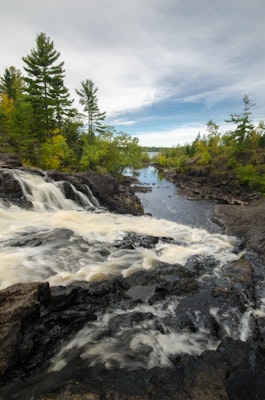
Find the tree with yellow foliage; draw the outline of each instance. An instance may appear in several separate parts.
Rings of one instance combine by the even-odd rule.
[[[74,158],[74,154],[66,142],[66,138],[62,134],[54,132],[56,134],[41,145],[40,150],[40,166],[45,169],[61,169],[66,168],[69,163],[73,162]]]

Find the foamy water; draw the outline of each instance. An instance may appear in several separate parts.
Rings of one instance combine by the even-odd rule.
[[[239,257],[233,250],[236,242],[235,238],[217,234],[209,234],[206,230],[195,229],[166,220],[158,220],[147,216],[137,217],[107,213],[92,213],[84,210],[68,209],[59,209],[50,211],[28,210],[24,210],[15,206],[7,208],[2,205],[0,209],[0,237],[1,245],[0,254],[1,258],[0,275],[2,288],[17,282],[26,282],[38,280],[47,280],[53,285],[63,284],[82,279],[88,281],[113,275],[121,275],[126,276],[138,270],[151,268],[156,260],[169,263],[176,263],[183,264],[190,256],[198,254],[210,254],[222,263],[234,260]],[[116,241],[122,240],[129,233],[170,238],[180,244],[174,244],[158,243],[154,249],[139,248],[131,249],[118,249],[114,247]],[[30,242],[30,238],[40,239],[48,236],[56,229],[66,229],[71,231],[70,238],[47,241],[44,245],[35,246]],[[102,249],[105,249],[105,255],[99,255]]]
[[[117,276],[127,277],[138,271],[154,269],[160,263],[177,264],[184,265],[191,256],[212,256],[216,261],[216,268],[206,273],[221,279],[223,266],[240,258],[242,254],[235,252],[238,238],[209,232],[167,220],[150,217],[113,214],[103,210],[87,188],[88,195],[77,193],[80,203],[65,198],[62,183],[47,182],[44,176],[37,176],[18,171],[10,172],[21,184],[25,196],[33,205],[33,209],[27,210],[0,202],[0,289],[19,282],[47,281],[52,285],[66,285],[76,281],[88,281],[102,280]],[[163,367],[170,366],[172,355],[187,353],[192,354],[199,354],[207,349],[216,349],[219,342],[216,337],[212,337],[207,327],[198,319],[195,331],[179,330],[166,325],[167,318],[177,318],[179,299],[176,295],[173,299],[151,305],[139,305],[137,309],[123,310],[118,307],[99,314],[96,321],[88,324],[64,347],[54,360],[51,371],[61,370],[72,359],[71,351],[78,348],[78,356],[87,361],[89,366],[103,364],[109,368],[116,366],[120,368],[150,368],[158,365]],[[246,341],[250,334],[250,319],[264,317],[264,302],[259,310],[254,310],[251,304],[242,314],[236,308],[225,311],[214,308],[208,311],[228,336]],[[144,318],[138,323],[131,326],[121,325],[110,338],[107,333],[109,324],[120,315],[133,312],[150,313],[152,318]],[[146,248],[139,245],[128,248],[122,248],[118,245],[131,233],[138,235],[148,235],[161,238],[153,248]]]

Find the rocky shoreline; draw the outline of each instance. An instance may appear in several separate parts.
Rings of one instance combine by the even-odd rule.
[[[256,193],[251,192],[244,187],[239,188],[229,184],[229,179],[222,183],[218,182],[209,182],[207,185],[207,180],[204,175],[201,177],[187,176],[180,174],[176,174],[175,170],[171,169],[163,169],[164,175],[180,189],[178,193],[193,201],[205,199],[208,200],[214,200],[216,203],[214,220],[222,229],[225,234],[236,235],[242,239],[242,246],[247,249],[252,250],[265,262],[265,199],[260,193]]]
[[[106,281],[86,283],[80,282],[66,286],[51,287],[46,283],[17,284],[0,291],[0,399],[7,400],[212,400],[263,400],[265,391],[265,316],[255,316],[262,306],[260,302],[264,278],[263,258],[265,247],[264,235],[265,207],[263,198],[253,200],[242,196],[221,198],[200,186],[200,194],[190,187],[190,198],[213,198],[217,201],[216,210],[216,220],[224,232],[241,237],[241,249],[247,250],[246,256],[225,266],[225,279],[210,278],[206,283],[204,276],[217,265],[211,257],[191,257],[184,266],[163,263],[150,271],[140,271],[126,278],[113,278]],[[175,329],[195,334],[199,333],[196,323],[198,313],[203,317],[203,325],[216,340],[217,346],[216,350],[207,350],[199,355],[182,354],[171,360],[172,368],[151,368],[121,369],[113,365],[111,369],[99,364],[88,368],[85,360],[76,349],[69,353],[68,366],[58,371],[50,369],[53,358],[64,342],[70,339],[86,324],[94,322],[99,312],[113,310],[116,306],[123,310],[133,310],[144,303],[151,306],[157,301],[173,301],[179,300],[177,317],[170,321],[158,319],[150,312],[141,313],[136,311],[113,318],[106,332],[107,338],[123,324],[133,328],[144,319],[152,320],[157,330],[163,334],[167,323]],[[135,215],[143,213],[140,203],[130,187],[130,182],[119,183],[106,173],[103,177],[92,173],[62,174],[52,170],[49,175],[52,180],[66,180],[80,189],[87,183],[102,205],[113,212],[130,212]],[[246,314],[251,332],[246,341],[239,332],[236,337],[228,337],[225,329],[226,321],[220,322],[212,310],[223,310],[224,315],[230,308],[239,310],[233,317],[227,315],[227,323],[233,326],[240,325],[240,318]],[[23,197],[13,180],[0,178],[0,193],[6,202],[17,199],[18,205],[31,206],[23,203]],[[160,238],[129,235],[126,241],[116,244],[122,248],[133,248],[135,242],[147,249],[155,246]],[[3,156],[0,160],[0,166],[22,168],[16,156],[5,160]],[[150,350],[147,346],[142,347],[143,358]],[[69,199],[75,195],[67,185]],[[176,184],[176,178],[173,174],[170,178]]]

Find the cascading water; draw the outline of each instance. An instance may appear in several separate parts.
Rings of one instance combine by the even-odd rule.
[[[237,244],[236,238],[182,225],[172,221],[150,217],[112,214],[101,208],[87,188],[89,197],[73,188],[80,203],[65,198],[62,183],[48,181],[42,176],[19,171],[9,171],[19,183],[27,200],[33,204],[33,209],[23,209],[11,204],[0,203],[0,289],[19,282],[48,281],[51,286],[66,285],[76,281],[100,281],[116,277],[130,278],[139,274],[153,275],[160,271],[162,284],[157,277],[150,283],[138,282],[131,286],[128,295],[134,302],[131,307],[118,304],[98,313],[97,320],[88,324],[66,345],[54,359],[50,368],[51,372],[63,369],[75,356],[87,360],[88,366],[103,364],[108,368],[117,367],[131,369],[159,366],[166,367],[172,365],[172,357],[182,353],[199,354],[208,349],[215,349],[223,336],[247,340],[251,334],[250,319],[255,317],[251,304],[243,311],[230,302],[221,303],[207,292],[209,284],[226,291],[230,283],[223,271],[228,265],[239,260],[242,254],[235,251]],[[184,274],[186,280],[184,289],[180,290],[176,282],[183,286],[181,278]],[[151,244],[146,245],[143,238],[149,238]],[[209,321],[217,327],[214,334]],[[260,309],[258,314],[264,316],[264,310]],[[127,240],[134,237],[133,243]]]
[[[130,215],[120,215],[108,213],[99,208],[95,199],[93,207],[102,213],[88,211],[72,200],[66,199],[62,190],[62,185],[54,182],[47,182],[44,177],[14,171],[13,175],[19,182],[28,201],[33,204],[33,210],[25,210],[15,206],[7,207],[1,204],[1,284],[1,288],[17,282],[25,282],[43,279],[48,280],[52,285],[59,284],[65,284],[78,280],[94,280],[116,275],[126,276],[139,270],[152,268],[156,261],[183,264],[191,255],[213,255],[221,264],[238,258],[234,251],[236,239],[218,234],[209,234],[206,230],[195,229],[166,220],[158,220],[148,216],[135,217]],[[123,240],[129,232],[139,235],[148,235],[172,239],[173,243],[165,243],[162,238],[152,250],[140,246],[133,249],[122,249],[116,247],[116,243]],[[87,199],[87,204],[91,205],[91,200]]]

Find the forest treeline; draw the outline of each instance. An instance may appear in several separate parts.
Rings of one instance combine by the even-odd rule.
[[[70,94],[64,83],[65,74],[64,62],[60,60],[60,54],[54,47],[53,41],[44,33],[39,33],[36,38],[35,47],[23,59],[23,73],[13,66],[7,67],[0,79],[0,152],[15,153],[21,157],[24,165],[39,167],[45,169],[76,170],[91,170],[107,171],[118,177],[127,166],[140,167],[143,161],[149,161],[147,151],[160,151],[153,161],[165,167],[174,167],[178,173],[187,174],[193,170],[204,169],[218,177],[217,171],[221,171],[220,178],[226,173],[237,184],[243,184],[252,189],[265,193],[265,124],[261,121],[256,128],[251,119],[251,110],[253,106],[247,95],[243,99],[243,108],[241,114],[231,114],[227,122],[234,124],[235,128],[222,134],[217,124],[211,120],[207,123],[207,135],[199,134],[191,144],[164,149],[156,148],[143,148],[139,145],[138,140],[127,133],[106,125],[106,113],[101,111],[98,104],[97,89],[93,81],[87,78],[80,82],[80,87],[75,90],[83,110],[81,114],[73,105],[73,99],[70,99]]]
[[[6,68],[0,79],[0,152],[15,153],[20,156],[25,165],[40,167],[46,169],[77,170],[84,170],[91,169],[95,170],[108,171],[115,175],[120,175],[126,166],[138,167],[145,155],[137,140],[124,132],[120,132],[105,124],[106,114],[99,109],[96,85],[89,79],[84,79],[76,90],[76,94],[83,109],[83,114],[73,107],[73,99],[70,99],[70,94],[64,83],[65,74],[64,62],[60,61],[60,54],[54,47],[53,41],[44,33],[39,33],[36,38],[35,46],[28,55],[22,57],[24,73],[12,66]]]
[[[247,95],[243,99],[243,104],[242,113],[238,114],[231,114],[230,117],[226,122],[233,123],[234,129],[226,132],[222,134],[218,125],[211,119],[207,125],[207,134],[201,135],[200,132],[191,144],[162,150],[158,155],[154,157],[153,161],[164,167],[174,167],[177,173],[186,175],[205,174],[216,178],[216,183],[221,184],[230,179],[232,184],[236,186],[244,186],[248,189],[257,191],[264,194],[265,192],[265,125],[262,120],[256,128],[251,119],[251,109],[256,105],[251,103]]]

